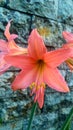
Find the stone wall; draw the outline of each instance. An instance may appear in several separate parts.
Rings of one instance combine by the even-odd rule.
[[[23,0],[0,0],[0,38],[5,38],[3,34],[7,23],[9,20],[13,19],[13,21],[10,29],[11,33],[16,33],[20,37],[15,41],[21,46],[27,46],[27,40],[30,33],[32,29],[36,27],[41,36],[42,36],[48,50],[49,48],[54,49],[62,46],[65,42],[62,36],[62,31],[65,30],[72,32],[73,32],[73,0]],[[18,72],[19,71],[12,68],[9,70],[4,74],[0,76],[0,130],[22,130],[22,126],[24,130],[26,130],[31,109],[32,105],[32,98],[29,93],[29,90],[23,91],[19,91],[13,92],[10,86],[15,76]],[[41,110],[38,108],[35,114],[34,121],[33,120],[32,130],[39,130],[37,129],[44,130],[60,130],[61,127],[73,104],[73,73],[71,73],[69,69],[64,65],[62,65],[59,67],[70,88],[70,93],[60,93],[50,89],[51,88],[46,87],[44,106]],[[73,122],[72,125],[71,130],[73,130]]]

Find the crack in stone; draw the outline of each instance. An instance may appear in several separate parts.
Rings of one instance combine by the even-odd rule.
[[[8,4],[9,4],[9,0],[6,0],[6,2],[4,6],[6,9]]]

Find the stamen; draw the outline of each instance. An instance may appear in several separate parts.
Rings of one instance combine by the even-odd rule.
[[[45,83],[41,83],[41,85],[40,86],[44,88],[46,87]]]
[[[66,62],[72,65],[73,67],[73,59],[69,58]]]
[[[30,86],[30,90],[31,89],[36,86],[34,81]]]
[[[36,85],[36,83],[34,82],[30,85],[30,89],[33,89],[35,86],[36,90],[37,90],[41,88],[41,87],[45,88],[45,86],[46,88],[45,83],[42,82],[40,85]]]

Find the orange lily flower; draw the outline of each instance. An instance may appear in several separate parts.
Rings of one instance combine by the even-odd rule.
[[[68,42],[62,47],[67,48],[72,48],[73,50],[73,34],[69,32],[64,31],[63,34],[62,32],[64,39]],[[72,71],[73,69],[73,55],[65,61]]]
[[[58,66],[68,58],[71,54],[70,55],[71,51],[69,48],[65,49],[63,48],[53,51],[47,52],[47,48],[46,48],[44,43],[41,37],[38,33],[36,29],[34,29],[29,37],[28,42],[28,54],[26,55],[13,56],[9,55],[5,57],[5,60],[9,63],[16,67],[17,67],[21,68],[21,72],[17,75],[13,83],[12,84],[12,88],[14,91],[20,89],[26,89],[29,85],[32,91],[32,94],[35,94],[34,100],[35,102],[37,101],[39,105],[40,108],[42,108],[44,101],[44,96],[45,84],[46,84],[53,89],[54,89],[60,92],[69,92],[69,89],[64,79],[57,68],[57,66]]]
[[[7,41],[0,39],[0,74],[1,74],[7,70],[11,65],[7,63],[4,59],[4,56],[7,54],[16,55],[20,54],[27,53],[27,49],[19,47],[20,46],[17,46],[14,40],[14,39],[18,37],[16,34],[10,34],[9,30],[10,26],[10,21],[9,21],[6,27],[6,29],[4,33],[4,34],[6,37],[8,41]]]

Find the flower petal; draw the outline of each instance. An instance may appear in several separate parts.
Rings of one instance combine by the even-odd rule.
[[[43,78],[43,72],[45,71],[41,71],[41,70],[40,66],[39,69],[36,65],[35,69],[36,67],[36,72],[35,81],[35,85],[33,89],[32,90],[32,94],[35,94],[34,101],[35,103],[37,101],[39,105],[40,108],[42,108],[44,101],[44,92],[45,86]]]
[[[25,48],[23,48],[19,46],[14,42],[16,41],[11,40],[13,41],[8,42],[8,46],[9,52],[8,54],[11,55],[16,55],[23,54],[27,54],[27,49]]]
[[[31,33],[28,40],[28,49],[29,55],[35,59],[35,58],[39,58],[40,59],[46,51],[47,51],[44,43],[41,36],[39,35],[36,29],[34,29]]]
[[[10,27],[10,22],[12,21],[9,21],[6,27],[4,34],[9,41],[10,35],[9,29]]]
[[[10,28],[10,24],[12,20],[10,20],[7,25],[5,30],[4,34],[6,37],[8,41],[12,40],[18,37],[18,35],[14,34],[10,34],[9,30]]]
[[[19,45],[18,47],[14,40],[11,41],[9,41],[8,44],[8,48],[11,49],[15,49],[19,48]]]
[[[35,69],[28,69],[30,68],[26,69],[20,72],[16,77],[13,83],[12,84],[12,88],[14,91],[20,89],[24,89],[28,87],[35,81],[35,77],[36,73]]]
[[[15,34],[11,34],[9,40],[8,41],[14,40],[14,39],[18,37],[19,36]]]
[[[44,103],[44,87],[40,87],[36,92],[35,99],[34,97],[34,102],[36,102],[37,101],[39,105],[39,106],[41,109]],[[37,97],[37,95],[38,95],[38,96]]]
[[[10,55],[7,55],[7,57],[6,55],[4,59],[8,62],[7,63],[11,64],[11,65],[22,69],[26,69],[31,67],[32,66],[33,67],[35,63],[34,64],[33,59],[28,56],[24,55],[19,55],[15,56],[14,54],[14,56]]]
[[[66,60],[72,55],[73,51],[71,49],[67,48],[65,49],[58,49],[54,51],[49,52],[44,55],[44,60],[47,65],[53,68],[57,67],[58,66],[63,62]]]
[[[67,42],[73,41],[73,34],[69,32],[65,31],[62,33],[62,34],[64,38]]]
[[[46,67],[44,73],[44,82],[50,87],[58,91],[63,92],[69,92],[69,89],[64,79],[58,70],[59,69],[53,69]]]
[[[9,53],[9,55],[16,56],[16,55],[27,54],[27,49],[26,48],[22,49],[24,48],[18,48],[16,49],[11,49]]]

